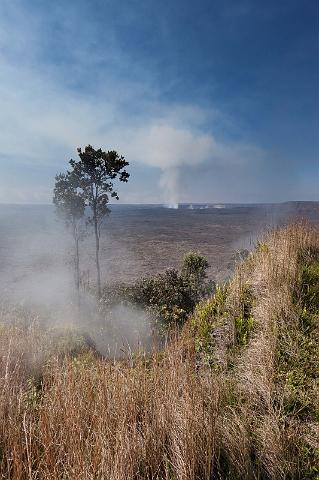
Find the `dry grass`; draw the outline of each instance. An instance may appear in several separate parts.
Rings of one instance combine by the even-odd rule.
[[[128,362],[113,363],[97,359],[89,354],[82,355],[76,359],[66,359],[62,362],[53,358],[45,367],[40,379],[30,382],[20,374],[20,360],[19,358],[2,379],[1,414],[1,432],[2,448],[1,471],[4,478],[68,478],[77,479],[178,478],[182,479],[209,478],[216,447],[215,417],[218,410],[220,387],[216,379],[196,373],[191,356],[185,357],[185,350],[176,346],[161,360],[154,360],[149,364],[142,356]],[[3,359],[3,372],[6,367],[7,352]]]
[[[83,352],[74,357],[57,355],[54,343],[36,324],[5,327],[1,329],[0,402],[0,478],[17,479],[135,479],[189,480],[196,479],[319,479],[319,422],[318,370],[318,314],[302,297],[304,291],[303,266],[319,261],[319,237],[317,231],[305,225],[294,225],[270,235],[238,270],[226,292],[220,291],[215,298],[200,306],[180,339],[173,342],[165,351],[150,358],[138,353],[127,361],[113,362],[97,358],[89,352]],[[300,317],[308,319],[306,329]]]

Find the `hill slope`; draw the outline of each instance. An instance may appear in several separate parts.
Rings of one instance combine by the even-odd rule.
[[[195,338],[195,347],[201,362],[211,365],[230,387],[233,398],[227,400],[222,426],[222,434],[227,464],[243,478],[302,478],[319,478],[319,265],[319,239],[317,230],[302,225],[295,225],[274,232],[263,242],[259,242],[256,249],[244,264],[239,267],[231,283],[218,291],[216,296],[205,304],[199,306],[191,322],[191,331]]]

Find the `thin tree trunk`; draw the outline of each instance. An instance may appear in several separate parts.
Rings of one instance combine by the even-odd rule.
[[[80,306],[80,266],[79,247],[79,240],[77,236],[75,236],[75,277],[78,300],[78,306]]]
[[[99,257],[100,245],[100,240],[98,224],[97,219],[95,214],[94,217],[94,226],[96,245],[96,258],[97,278],[97,291],[98,297],[100,300],[101,296],[101,280],[100,261]]]

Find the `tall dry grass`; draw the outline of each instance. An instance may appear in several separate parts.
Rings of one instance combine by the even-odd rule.
[[[239,314],[245,300],[242,293],[248,289],[252,295],[251,314],[254,324],[249,342],[232,357],[233,369],[226,374],[234,381],[236,394],[242,399],[239,403],[240,410],[234,408],[226,417],[228,424],[225,429],[231,432],[232,443],[241,445],[233,462],[242,479],[259,477],[274,479],[319,479],[319,310],[318,295],[314,294],[309,304],[302,300],[304,291],[309,289],[302,275],[303,269],[309,264],[319,268],[319,233],[316,228],[300,223],[270,233],[264,241],[259,242],[255,251],[246,262],[239,267],[229,289],[228,301],[233,317]],[[305,315],[312,323],[305,327],[302,320]],[[318,279],[314,277],[315,289],[319,288]],[[304,392],[304,398],[299,397]]]
[[[301,411],[295,410],[291,395],[291,378],[296,372],[307,375],[300,351],[299,337],[305,342],[310,332],[302,333],[300,325],[300,308],[298,296],[302,289],[301,262],[319,261],[319,238],[316,229],[303,225],[294,225],[270,235],[237,271],[227,291],[222,308],[216,308],[216,298],[200,306],[182,335],[163,351],[150,357],[139,353],[124,361],[114,362],[99,358],[89,352],[81,352],[75,357],[57,354],[55,341],[34,322],[7,324],[0,329],[0,477],[11,479],[105,479],[109,480],[140,479],[186,480],[199,479],[317,479],[316,450],[319,446],[318,423],[314,412],[319,401],[318,384],[314,381],[300,386],[307,408]],[[213,347],[209,352],[213,360],[207,365],[205,346],[199,350],[196,343],[198,332],[204,332]],[[242,329],[247,316],[245,302],[249,302],[249,318],[254,319],[249,333]],[[311,342],[315,338],[316,326],[311,326]],[[227,334],[227,342],[223,341],[223,333]],[[201,321],[206,326],[201,331]]]
[[[146,360],[142,355],[128,362],[108,362],[86,354],[76,359],[67,358],[62,362],[52,357],[32,381],[22,374],[23,355],[16,357],[6,373],[10,344],[7,351],[3,352],[1,410],[1,457],[0,470],[3,478],[41,478],[45,479],[66,478],[79,479],[178,478],[182,479],[201,478],[210,478],[216,453],[216,414],[220,400],[220,387],[218,380],[209,375],[202,375],[195,371],[193,355],[185,354],[185,349],[176,345],[161,359]]]

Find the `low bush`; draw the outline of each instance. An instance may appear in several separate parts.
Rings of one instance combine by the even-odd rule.
[[[122,284],[104,289],[103,296],[104,306],[111,308],[112,305],[120,302],[126,302],[141,306],[149,310],[154,320],[155,325],[161,334],[173,327],[182,327],[190,314],[194,311],[196,304],[214,293],[215,283],[207,278],[207,269],[209,265],[206,259],[200,254],[192,252],[184,256],[182,263],[181,270],[169,269],[152,277],[145,278],[132,285],[128,285]]]

